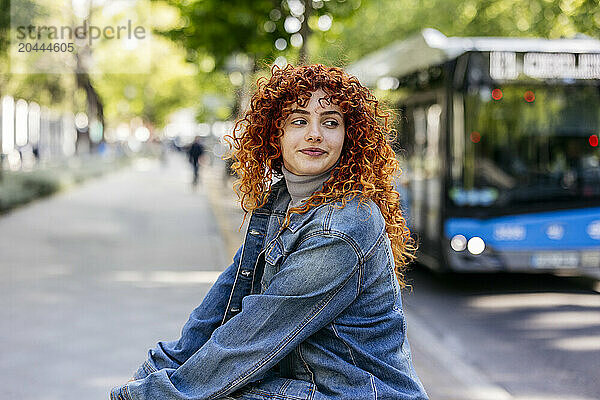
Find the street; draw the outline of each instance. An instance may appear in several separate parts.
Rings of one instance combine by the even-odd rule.
[[[138,160],[132,167],[20,208],[0,218],[0,289],[3,351],[0,357],[0,398],[11,400],[56,400],[107,399],[110,387],[126,382],[158,340],[176,339],[184,322],[219,274],[227,265],[244,232],[231,189],[222,184],[221,166],[206,167],[198,189],[190,187],[191,175],[183,156],[173,155],[165,167],[155,160]],[[432,400],[587,400],[600,399],[599,363],[600,357],[600,295],[579,281],[551,276],[497,275],[440,277],[414,267],[408,275],[413,288],[404,292],[404,305],[415,366]]]

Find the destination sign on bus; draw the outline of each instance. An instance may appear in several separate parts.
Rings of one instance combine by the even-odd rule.
[[[525,53],[519,58],[515,52],[490,52],[490,78],[499,80],[516,79],[521,73],[528,77],[542,79],[600,79],[600,54],[546,53],[534,53],[536,52]]]

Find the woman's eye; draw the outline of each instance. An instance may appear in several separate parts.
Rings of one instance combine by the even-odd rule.
[[[293,121],[290,123],[293,125],[305,125],[306,123],[306,121],[302,119],[298,119]]]
[[[340,125],[336,120],[328,120],[324,122],[324,126],[325,125],[329,127],[336,127]]]

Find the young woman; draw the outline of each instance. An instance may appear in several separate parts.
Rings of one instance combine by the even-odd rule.
[[[112,390],[111,399],[139,400],[226,399],[260,400],[345,399],[424,399],[428,398],[412,366],[400,293],[403,283],[403,268],[413,257],[414,248],[399,206],[399,196],[391,184],[398,167],[392,148],[387,144],[388,120],[371,93],[341,69],[316,65],[273,69],[271,78],[260,80],[249,110],[231,135],[242,208],[252,214],[245,240],[233,260],[189,318],[178,341],[159,342],[128,384]]]

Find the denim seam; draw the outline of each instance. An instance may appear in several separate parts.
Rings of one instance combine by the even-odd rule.
[[[399,345],[403,346],[407,339],[407,329],[406,318],[402,310],[400,310],[402,314],[402,341]],[[410,362],[411,360],[412,362],[412,353],[409,353],[408,357]]]
[[[334,230],[330,230],[325,233],[323,231],[323,236],[337,237],[341,239],[347,243],[353,248],[358,259],[358,264],[361,265],[366,261],[362,251],[360,247],[356,241],[352,237],[345,233],[340,231]]]
[[[265,264],[267,261],[266,249],[268,248],[275,242],[276,245],[279,245],[278,239],[280,238],[281,230],[267,243],[267,244],[263,246],[263,248],[259,253],[257,257],[257,259],[255,263],[253,273],[256,274],[256,267],[260,258],[261,254],[264,254]],[[251,289],[250,293],[253,293],[254,289],[254,280],[253,278],[251,285]],[[285,253],[283,244],[281,244],[282,252],[282,257]],[[261,278],[261,293],[262,291],[262,276]],[[264,269],[263,271],[263,277],[264,275]],[[275,265],[276,264],[271,264],[271,265]],[[277,259],[275,262],[276,263]]]
[[[315,231],[310,233],[306,235],[301,238],[293,249],[288,252],[283,252],[286,256],[293,253],[299,247],[305,242],[314,237],[321,235],[323,235],[324,231],[318,230],[320,231]]]
[[[291,383],[292,382],[291,379],[286,379],[284,383],[281,386],[278,392],[278,394],[285,395],[285,391],[287,388]]]
[[[125,399],[133,400],[132,396],[131,395],[129,390],[128,385],[125,385],[123,389]]]
[[[159,347],[161,351],[168,359],[170,361],[174,364],[178,366],[179,366],[184,363],[180,361],[174,357],[170,355],[168,351],[163,347],[163,342],[158,342],[157,346]],[[146,360],[151,364],[149,365],[151,369],[151,373],[157,371],[158,369],[154,367],[154,365],[150,362],[151,358]]]
[[[380,245],[386,234],[385,227],[386,226],[384,226],[378,237],[378,238],[370,249],[366,252],[365,256],[365,260],[367,260],[375,254],[375,249],[377,249]]]
[[[249,377],[278,354],[282,351],[283,347],[293,340],[307,324],[319,314],[352,277],[356,271],[354,271],[339,285],[338,289],[325,299],[315,306],[315,310],[311,313],[286,337],[269,353],[236,379],[224,387],[219,391],[208,397],[207,400],[213,399],[217,398]]]
[[[374,396],[374,400],[377,400],[378,396],[377,395],[377,391],[374,380],[374,376],[370,373],[369,372],[370,378],[370,380],[373,391]]]
[[[331,221],[333,213],[335,209],[335,207],[334,206],[330,204],[323,220],[323,230],[327,231],[331,225]]]
[[[270,257],[271,253],[275,250],[275,246],[279,248],[281,253],[280,258],[284,253],[285,255],[283,243],[282,245],[280,238],[280,235],[276,235],[265,247],[265,249],[271,247],[268,254],[265,253],[265,261],[268,261],[271,265],[275,265],[275,264],[279,258],[279,257],[273,259],[273,257]]]
[[[315,395],[316,389],[316,385],[314,382],[310,389],[308,399],[306,400],[313,400]]]
[[[226,317],[231,303],[234,291],[236,287],[242,264],[242,261],[244,257],[245,249],[246,251],[245,240],[242,246],[243,246],[242,251],[240,255],[238,267],[236,271],[236,275],[232,286],[230,291],[230,295],[226,306],[224,310],[224,314],[221,323],[222,326],[225,322]],[[247,240],[247,235],[246,238]]]
[[[395,305],[397,301],[399,294],[397,290],[396,284],[397,280],[396,279],[394,270],[392,266],[393,258],[391,258],[386,249],[386,254],[388,257],[388,262],[386,262],[386,272],[388,276],[388,284],[390,284],[391,285],[393,294],[392,303],[396,307]]]
[[[248,393],[258,394],[265,397],[280,400],[306,400],[305,398],[289,395],[285,395],[264,391],[260,389],[255,388],[251,388],[253,389],[248,390]]]
[[[328,229],[329,230],[319,230],[308,234],[303,237],[302,238],[293,249],[288,252],[285,252],[285,248],[283,255],[288,255],[292,253],[300,246],[305,242],[310,239],[316,236],[331,237],[336,237],[341,239],[347,243],[353,248],[358,259],[360,264],[364,264],[366,257],[362,255],[361,249],[357,242],[349,235],[341,231]],[[379,238],[376,244],[381,240]]]
[[[314,215],[319,209],[324,208],[329,203],[324,203],[309,209],[305,214],[301,214],[294,213],[290,215],[299,215],[299,217],[295,217],[297,221],[290,221],[290,222],[287,228],[293,233],[296,233],[307,221],[311,219],[312,215]]]
[[[301,349],[302,343],[300,343],[297,348],[298,352],[298,355],[304,366],[304,367],[309,373],[311,377],[311,381],[314,385],[315,384],[314,373],[313,373],[303,357]]]
[[[143,368],[146,373],[149,374],[156,372],[158,370],[148,361],[150,360],[146,360],[142,365]]]
[[[354,357],[351,349],[344,339],[342,339],[337,330],[334,322],[331,323],[333,331],[335,335],[344,345],[347,349],[352,360],[353,365],[356,366],[357,366],[357,364]]]
[[[262,255],[264,256],[264,249],[260,251],[255,262],[253,269],[252,279],[251,284],[250,293],[254,293],[254,285],[255,277],[257,266],[261,256]],[[265,263],[266,261],[266,257],[263,258],[265,258]],[[264,269],[263,271],[263,276],[264,274]],[[233,289],[232,292],[233,294]]]
[[[359,266],[358,270],[357,289],[356,287],[357,296],[360,295],[361,291],[362,284],[363,278],[363,271],[364,265],[362,262]]]
[[[258,215],[267,216],[272,214],[272,212],[268,211],[263,211],[265,210],[260,211],[258,210],[254,210],[253,213],[254,214]]]

